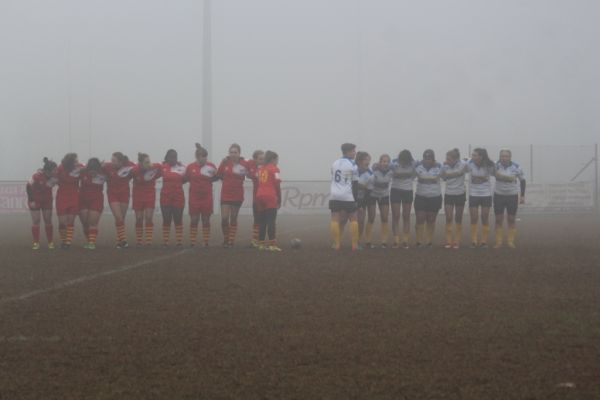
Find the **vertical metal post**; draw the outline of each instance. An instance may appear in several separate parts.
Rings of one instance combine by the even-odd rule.
[[[596,212],[600,212],[599,195],[599,173],[598,169],[599,163],[598,157],[599,153],[598,143],[595,144],[594,162],[595,170],[594,168],[595,180],[595,184],[594,201]]]
[[[212,29],[211,24],[211,0],[204,0],[203,17],[203,37],[202,60],[203,60],[202,75],[202,146],[207,149],[208,153],[212,155],[212,126],[212,40],[211,33]]]
[[[471,158],[472,150],[472,146],[470,143],[468,146],[468,151],[467,158],[469,159]]]
[[[531,144],[530,147],[530,182],[533,183],[534,181],[534,171],[533,152],[533,144]]]
[[[73,152],[72,139],[72,79],[71,50],[71,36],[69,36],[67,43],[67,118],[68,144],[69,152]]]

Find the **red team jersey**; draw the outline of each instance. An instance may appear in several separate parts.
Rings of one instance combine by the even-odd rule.
[[[81,164],[77,164],[69,173],[62,164],[57,167],[58,189],[56,199],[56,207],[58,216],[67,215],[76,215],[79,211],[79,185],[81,172],[84,166]]]
[[[100,172],[93,176],[90,172],[83,172],[80,177],[81,184],[80,187],[80,196],[79,200],[80,204],[79,206],[80,210],[89,210],[99,212],[103,212],[104,202],[104,185],[108,179],[104,173]]]
[[[206,162],[202,167],[196,162],[193,163],[188,165],[186,172],[186,180],[190,182],[189,191],[189,197],[188,201],[189,205],[189,213],[192,215],[201,214],[205,215],[213,213],[213,190],[212,185],[217,173],[217,168],[212,162]]]
[[[267,164],[260,167],[258,171],[258,188],[256,194],[256,198],[259,208],[263,210],[268,209],[278,208],[280,203],[281,197],[280,185],[281,181],[279,174],[279,168],[273,164]]]
[[[240,159],[239,163],[235,164],[227,158],[220,165],[217,172],[218,177],[222,180],[221,197],[221,203],[228,202],[242,203],[244,199],[244,189],[243,184],[249,170],[247,161]]]
[[[185,205],[185,198],[183,189],[183,185],[185,182],[186,166],[181,163],[177,163],[176,165],[172,166],[165,162],[162,163],[162,172],[163,184],[160,195],[160,205],[183,209]]]
[[[129,183],[133,176],[134,163],[130,161],[126,165],[116,170],[111,163],[105,163],[103,166],[103,170],[107,177],[107,194],[109,203],[129,203],[130,197],[130,187]]]
[[[146,209],[151,209],[155,208],[156,200],[156,182],[162,175],[162,164],[154,163],[147,169],[143,170],[139,163],[134,167],[133,174],[133,184],[132,197],[133,209],[136,211],[142,211]]]
[[[55,177],[47,177],[42,170],[38,170],[27,184],[27,191],[29,207],[32,210],[37,210],[41,209],[45,210],[52,209],[53,205],[53,197],[52,190],[59,180]]]

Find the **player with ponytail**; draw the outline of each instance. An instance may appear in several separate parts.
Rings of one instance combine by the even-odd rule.
[[[26,190],[28,199],[28,207],[30,211],[32,222],[31,230],[33,238],[32,250],[38,250],[40,247],[40,224],[43,217],[45,231],[49,249],[54,249],[53,236],[52,214],[53,202],[53,195],[52,190],[58,181],[56,177],[57,171],[57,164],[46,157],[43,158],[43,167],[35,172],[26,186]]]
[[[162,166],[162,174],[163,184],[160,194],[160,203],[163,220],[163,244],[166,248],[169,244],[171,224],[175,224],[176,240],[176,246],[183,246],[183,212],[185,204],[185,197],[183,189],[183,185],[186,180],[186,166],[178,161],[178,153],[173,149],[169,149],[166,154]]]
[[[252,180],[253,186],[253,222],[252,241],[251,243],[253,247],[258,247],[258,240],[260,224],[258,212],[256,205],[256,195],[258,188],[258,171],[260,167],[264,164],[265,156],[264,151],[260,150],[255,150],[252,156],[252,160],[248,160],[248,178]]]
[[[76,153],[69,153],[65,155],[57,169],[58,187],[56,198],[56,207],[59,220],[59,231],[61,238],[61,247],[68,250],[71,246],[74,234],[74,222],[76,217],[79,213],[79,201],[80,179],[81,173],[84,167],[79,161]]]
[[[91,250],[95,250],[98,231],[98,224],[104,208],[104,186],[107,180],[107,176],[103,171],[101,161],[97,158],[90,158],[81,174],[80,203],[80,208],[79,215],[87,242],[84,248]]]
[[[142,153],[138,153],[138,162],[134,167],[133,174],[132,207],[135,213],[136,243],[137,246],[148,245],[152,245],[153,241],[154,227],[153,218],[156,205],[156,182],[162,175],[162,164],[152,162],[148,154]]]
[[[109,205],[115,219],[116,237],[116,246],[118,249],[127,248],[128,244],[126,236],[125,221],[126,214],[129,207],[130,197],[130,181],[133,176],[133,171],[135,164],[129,160],[127,156],[120,152],[116,152],[112,154],[111,163],[105,163],[103,169],[107,176],[107,194]]]
[[[446,152],[446,160],[442,167],[442,178],[446,184],[444,198],[444,202],[446,221],[446,241],[445,248],[449,248],[459,249],[462,233],[462,224],[464,208],[466,201],[465,176],[467,172],[467,164],[460,159],[460,151],[456,148]]]
[[[417,178],[417,184],[414,205],[416,216],[416,228],[417,246],[424,245],[431,247],[433,243],[436,220],[437,216],[442,204],[442,196],[441,191],[440,178],[442,171],[442,165],[435,160],[435,154],[433,150],[427,149],[423,154],[423,159],[416,166],[415,171]]]
[[[278,167],[278,154],[272,151],[265,152],[264,164],[258,169],[258,186],[256,194],[257,209],[259,217],[260,226],[259,233],[259,249],[276,252],[283,250],[278,246],[276,236],[276,221],[278,208],[281,206],[281,180],[279,175],[280,171]]]
[[[503,149],[500,152],[495,174],[496,180],[493,199],[495,218],[495,235],[496,237],[495,248],[500,248],[503,243],[503,223],[505,210],[508,227],[508,232],[507,245],[511,248],[515,248],[516,227],[516,216],[519,203],[524,205],[525,197],[526,182],[523,171],[519,165],[512,161],[512,152],[508,149]]]
[[[223,234],[223,247],[233,247],[237,231],[239,211],[244,201],[244,181],[248,173],[248,164],[241,155],[241,148],[236,142],[230,146],[228,156],[221,162],[216,175],[222,180],[221,195],[221,223]]]
[[[393,177],[391,185],[390,198],[392,214],[392,229],[394,236],[394,247],[399,247],[401,243],[405,249],[409,249],[411,211],[414,197],[413,188],[415,177],[415,171],[416,163],[410,151],[405,149],[399,152],[398,158],[392,162]],[[400,229],[400,217],[402,217],[402,232]]]
[[[195,161],[187,166],[186,173],[186,180],[190,182],[188,199],[190,219],[190,242],[191,246],[195,246],[197,238],[199,221],[202,220],[203,243],[205,247],[209,246],[211,224],[210,219],[213,212],[213,182],[218,181],[217,172],[217,167],[212,163],[207,160],[208,156],[208,151],[198,143],[196,143],[195,157]]]
[[[492,205],[492,185],[491,178],[495,173],[495,164],[490,160],[487,150],[483,148],[475,148],[472,153],[471,159],[467,164],[468,171],[470,176],[469,195],[469,207],[471,227],[471,243],[473,248],[480,247],[487,247],[487,243],[489,234],[489,212]],[[478,224],[479,216],[481,219],[481,237],[479,237],[478,230]]]

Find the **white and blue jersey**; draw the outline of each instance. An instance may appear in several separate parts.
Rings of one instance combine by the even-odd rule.
[[[501,195],[518,195],[520,191],[520,183],[524,178],[524,173],[521,167],[517,163],[511,162],[508,166],[504,166],[500,161],[496,165],[495,175],[496,179],[494,193]]]
[[[369,197],[380,199],[390,196],[390,185],[392,181],[393,177],[393,173],[392,169],[390,169],[383,171],[379,169],[375,169],[371,180],[373,187]]]
[[[401,165],[397,159],[392,161],[391,169],[393,172],[391,187],[393,189],[397,189],[411,191],[413,190],[413,183],[416,176],[415,169],[417,163],[414,161],[409,164],[405,166]]]
[[[465,182],[465,176],[467,172],[467,163],[459,159],[454,165],[450,165],[445,163],[442,167],[442,178],[445,182],[446,185],[445,190],[445,195],[462,195],[466,193]]]
[[[372,179],[373,173],[369,168],[363,171],[359,170],[358,180],[357,201],[362,201],[366,199],[368,194],[372,189]]]
[[[346,158],[340,158],[333,163],[331,169],[331,181],[330,192],[331,194],[330,199],[336,201],[342,201],[351,202],[355,201],[352,188],[353,182],[358,181],[358,169],[356,164],[353,160]]]
[[[470,175],[469,191],[469,195],[475,197],[488,197],[492,196],[492,185],[491,178],[495,173],[495,166],[478,166],[471,159],[467,164],[467,168]]]
[[[441,196],[441,191],[440,178],[442,171],[442,167],[440,163],[435,163],[429,169],[425,167],[422,162],[419,162],[415,169],[417,180],[416,195],[429,198]]]

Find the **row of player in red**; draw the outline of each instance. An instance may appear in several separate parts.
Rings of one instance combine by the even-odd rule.
[[[223,246],[233,247],[237,231],[237,222],[239,210],[244,200],[244,180],[250,178],[254,185],[253,196],[254,223],[252,244],[260,249],[278,251],[275,228],[277,211],[281,203],[280,179],[278,166],[278,155],[272,151],[255,151],[251,160],[245,160],[241,155],[241,147],[237,144],[232,144],[227,155],[218,166],[208,161],[208,151],[196,143],[195,161],[186,166],[179,161],[177,152],[172,149],[168,150],[162,163],[153,163],[148,154],[138,152],[138,163],[131,162],[122,152],[114,152],[110,162],[103,163],[97,158],[91,158],[86,165],[80,163],[76,153],[67,153],[59,165],[45,157],[43,167],[34,173],[27,185],[28,203],[32,218],[33,249],[40,249],[40,225],[43,218],[49,247],[54,249],[52,220],[53,204],[53,187],[57,185],[56,198],[56,211],[58,216],[61,247],[68,248],[72,245],[76,217],[80,219],[86,239],[85,248],[95,249],[99,222],[104,206],[104,189],[106,185],[108,202],[115,220],[117,248],[128,247],[125,229],[125,218],[131,201],[136,220],[136,245],[153,244],[153,219],[156,200],[156,180],[163,179],[159,202],[163,220],[163,245],[169,245],[171,226],[175,227],[176,245],[182,246],[183,240],[183,210],[185,205],[184,184],[189,182],[188,205],[191,221],[189,233],[191,246],[196,244],[199,224],[202,220],[203,244],[208,247],[210,236],[210,218],[213,213],[213,183],[221,179],[221,222],[223,233]]]

